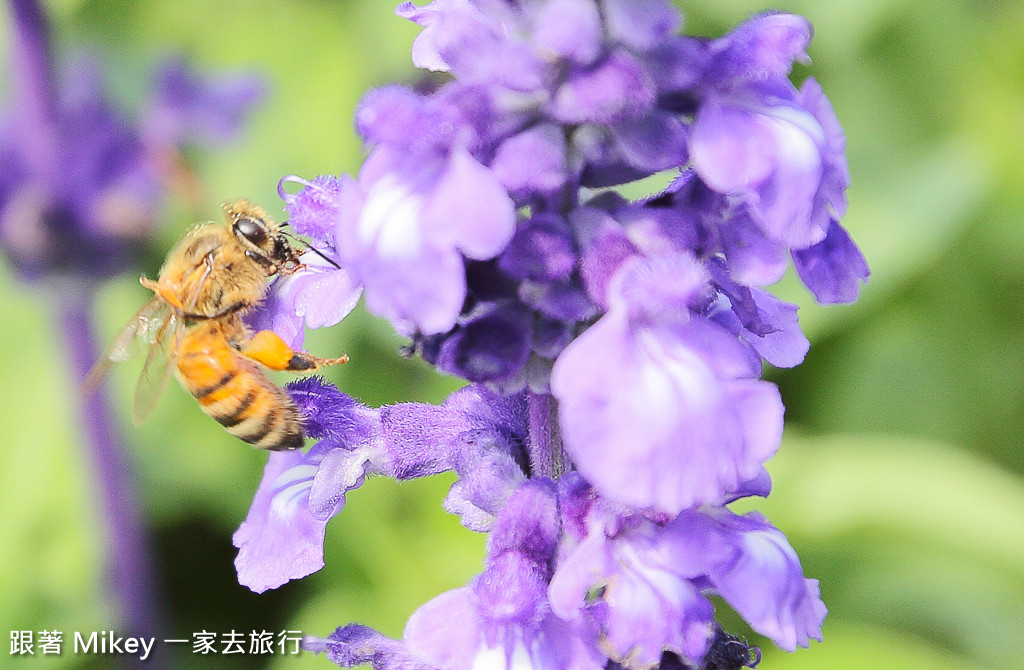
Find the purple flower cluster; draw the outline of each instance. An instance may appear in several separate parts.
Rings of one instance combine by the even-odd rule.
[[[793,61],[805,61],[811,26],[800,16],[774,13],[755,16],[720,39],[680,36],[682,18],[667,0],[435,0],[422,8],[403,2],[396,11],[424,28],[412,48],[416,66],[449,73],[451,80],[428,94],[392,85],[367,94],[355,122],[371,151],[358,176],[285,177],[280,188],[293,224],[342,268],[322,264],[283,282],[263,317],[295,341],[306,326],[330,325],[346,315],[362,291],[367,309],[390,320],[426,360],[471,382],[439,407],[412,403],[369,409],[315,377],[290,386],[317,443],[306,453],[272,454],[250,515],[235,536],[240,582],[259,592],[322,567],[324,526],[369,474],[405,479],[450,470],[459,475],[444,504],[467,528],[489,534],[485,568],[469,585],[436,597],[413,614],[400,641],[355,624],[305,643],[345,668],[369,662],[375,668],[706,668],[755,664],[760,655],[718,628],[709,596],[718,595],[759,632],[787,651],[819,638],[826,609],[783,534],[758,513],[738,515],[726,506],[739,497],[768,494],[771,484],[764,464],[780,446],[784,409],[777,387],[760,379],[763,361],[782,368],[800,364],[809,346],[798,325],[797,308],[764,289],[780,279],[790,263],[819,302],[852,302],[869,273],[865,261],[840,223],[848,181],[843,132],[819,85],[810,78],[798,89],[788,79]],[[645,199],[628,200],[615,187],[656,174],[669,186]]]

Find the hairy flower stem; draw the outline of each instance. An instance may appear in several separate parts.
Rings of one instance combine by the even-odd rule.
[[[554,397],[546,393],[537,393],[530,391],[528,397],[529,426],[528,447],[532,476],[558,478],[565,470],[565,459],[557,419],[557,405]]]
[[[96,491],[101,510],[106,556],[107,588],[112,597],[120,629],[135,636],[157,637],[161,634],[160,609],[154,577],[150,549],[135,487],[133,468],[124,442],[110,414],[109,401],[103,387],[80,397],[79,417],[85,449],[92,465]],[[77,295],[62,295],[56,307],[56,317],[59,322],[76,383],[75,388],[79,390],[99,353],[90,315],[93,307],[92,290],[84,289]]]

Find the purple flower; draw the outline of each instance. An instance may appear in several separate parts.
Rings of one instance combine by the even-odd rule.
[[[289,384],[288,390],[303,416],[306,434],[319,441],[306,452],[271,453],[264,475],[247,518],[236,532],[233,541],[240,550],[236,562],[240,582],[258,593],[309,574],[323,567],[323,535],[327,522],[344,508],[347,493],[361,486],[368,474],[381,474],[404,479],[426,476],[454,468],[466,443],[487,435],[490,424],[498,422],[490,434],[494,440],[501,440],[509,410],[500,398],[490,399],[471,388],[452,396],[443,408],[411,402],[377,409],[367,408],[315,375]],[[464,491],[459,498],[463,505],[488,508],[487,501]],[[473,474],[486,478],[488,471],[481,469]],[[493,489],[485,489],[485,495],[493,496]]]
[[[712,630],[713,608],[691,579],[706,571],[705,566],[674,563],[677,556],[666,552],[673,549],[655,523],[633,518],[636,523],[619,530],[612,539],[599,531],[580,543],[558,567],[549,590],[553,611],[563,619],[593,622],[600,631],[600,645],[610,658],[631,667],[655,667],[665,650],[694,662],[702,658],[707,650]]]
[[[456,99],[426,98],[393,86],[368,97],[358,111],[359,129],[374,146],[357,180],[320,178],[289,201],[289,212],[325,240],[332,239],[342,266],[365,291],[367,309],[391,320],[403,332],[442,333],[453,327],[466,298],[464,259],[489,259],[499,254],[513,234],[515,219],[513,203],[500,183],[470,152],[474,133]],[[322,195],[303,195],[310,188]],[[432,129],[438,127],[449,129],[441,134]],[[433,277],[430,283],[422,282],[424,276]]]
[[[869,270],[865,259],[844,228],[833,220],[824,239],[816,245],[793,252],[795,267],[801,279],[811,290],[820,303],[846,303],[855,301],[859,295],[860,282],[867,282]]]
[[[694,121],[691,155],[697,173],[714,190],[739,197],[747,204],[756,222],[768,237],[798,249],[813,245],[824,238],[831,213],[841,217],[845,210],[845,189],[849,181],[844,154],[845,141],[834,115],[816,83],[809,79],[801,95],[786,78],[792,59],[806,60],[805,48],[811,37],[811,27],[803,17],[781,14],[767,14],[754,18],[711,45],[714,76],[705,79],[705,96]]]
[[[602,649],[610,650],[610,658],[629,667],[649,667],[657,663],[663,650],[672,651],[695,665],[705,655],[715,630],[712,606],[705,596],[712,592],[720,595],[757,630],[788,651],[808,644],[809,638],[820,639],[820,627],[826,611],[818,596],[817,581],[804,579],[798,559],[783,535],[756,512],[740,517],[721,507],[689,510],[664,523],[620,511],[599,500],[587,506],[586,535],[557,566],[549,591],[553,611],[564,619],[592,621],[599,629]],[[566,497],[585,495],[588,489],[568,486],[561,489]]]
[[[290,225],[298,233],[311,237],[314,243],[301,258],[303,266],[299,271],[276,280],[265,302],[254,312],[247,314],[246,319],[253,330],[272,329],[294,348],[302,345],[306,328],[322,328],[337,324],[354,309],[362,293],[362,287],[341,264],[334,233],[341,210],[348,205],[344,199],[351,191],[344,180],[329,176],[319,177],[311,182],[295,176],[286,176],[278,183],[278,192],[285,203]],[[304,187],[296,194],[287,193],[284,184],[290,182],[299,183]]]
[[[276,280],[265,302],[255,311],[246,315],[246,321],[254,331],[271,329],[293,348],[301,347],[305,336],[305,328],[314,329],[336,325],[355,308],[363,289],[354,283],[348,272],[332,265],[313,252],[307,252],[300,257],[304,267],[293,274]]]
[[[775,452],[781,438],[783,408],[776,387],[755,378],[760,372],[742,347],[729,332],[690,313],[705,301],[710,288],[707,272],[692,260],[652,262],[636,257],[624,262],[611,282],[608,312],[570,345],[557,359],[551,378],[552,391],[559,402],[559,418],[567,450],[582,473],[606,495],[629,504],[677,513],[694,505],[716,501],[758,473],[763,463]]]
[[[323,566],[323,538],[327,522],[342,510],[348,493],[362,485],[367,475],[382,474],[401,480],[426,476],[453,469],[460,475],[445,505],[463,518],[465,525],[476,530],[488,530],[511,493],[526,480],[520,467],[522,437],[526,430],[522,398],[507,398],[478,387],[468,387],[452,395],[442,407],[410,402],[374,409],[364,406],[315,375],[289,384],[287,389],[302,414],[307,435],[319,441],[306,452],[270,453],[264,475],[247,517],[233,537],[240,551],[235,561],[240,583],[259,593],[315,572]]]
[[[339,263],[333,227],[345,205],[342,180],[332,177],[320,177],[312,182],[293,176],[286,176],[278,183],[278,191],[285,202],[290,224],[295,231],[313,238],[312,248],[301,256],[303,267],[295,273],[276,279],[263,304],[245,317],[252,330],[270,329],[277,333],[293,348],[300,347],[304,340],[306,328],[321,328],[337,324],[355,308],[363,289]],[[285,182],[298,182],[304,186],[297,194],[289,194],[284,187]]]
[[[302,412],[307,435],[321,440],[306,453],[300,451],[276,452],[269,455],[263,478],[246,519],[234,534],[233,541],[239,552],[235,562],[240,583],[259,593],[312,573],[323,567],[323,542],[326,523],[343,508],[347,492],[362,485],[366,475],[382,468],[380,416],[316,377],[310,377],[290,384],[290,394]]]
[[[821,625],[828,610],[820,599],[817,580],[805,578],[795,552],[783,534],[755,511],[739,517],[725,508],[685,512],[668,524],[666,530],[678,544],[690,547],[705,547],[708,552],[719,552],[719,559],[713,562],[705,576],[715,591],[749,623],[754,630],[772,639],[780,648],[789,651],[808,646],[810,639],[821,640]]]

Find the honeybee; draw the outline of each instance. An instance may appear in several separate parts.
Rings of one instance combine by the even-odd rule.
[[[124,360],[137,339],[150,346],[135,392],[134,415],[139,422],[151,412],[174,367],[183,386],[199,401],[201,409],[235,436],[258,448],[274,450],[298,449],[305,444],[300,412],[287,394],[267,377],[262,368],[308,372],[320,367],[347,362],[347,356],[325,359],[292,349],[273,331],[263,330],[253,334],[241,317],[264,299],[271,278],[293,273],[302,267],[298,252],[264,210],[241,198],[225,206],[225,223],[208,222],[194,226],[168,255],[156,282],[142,277],[139,282],[155,294],[119,332],[86,379],[86,389],[92,388],[113,362]]]

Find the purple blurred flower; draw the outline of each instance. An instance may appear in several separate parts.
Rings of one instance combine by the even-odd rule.
[[[213,76],[205,76],[195,72],[187,61],[179,56],[164,61],[156,71],[153,97],[145,121],[145,135],[153,142],[169,146],[179,146],[225,142],[236,136],[248,113],[265,95],[263,78],[253,74],[247,75],[236,74]]]
[[[184,61],[175,60],[156,75],[154,98],[142,124],[134,126],[106,99],[100,67],[91,59],[79,59],[57,77],[46,57],[23,50],[14,60],[20,66],[12,101],[0,117],[0,245],[24,276],[36,278],[51,274],[65,275],[108,276],[133,266],[152,233],[170,180],[169,165],[183,144],[222,142],[237,134],[241,121],[259,98],[259,82],[254,77],[222,76],[212,85],[187,70]],[[245,95],[217,95],[220,89],[235,89]],[[24,50],[45,46],[26,44]]]
[[[80,62],[74,71],[68,72],[56,92],[46,82],[15,92],[15,100],[1,115],[4,170],[0,177],[0,240],[9,258],[25,277],[38,278],[52,273],[104,276],[129,268],[153,229],[162,186],[147,159],[144,142],[104,98],[99,70],[92,62]],[[46,100],[24,101],[24,95],[46,95]]]

